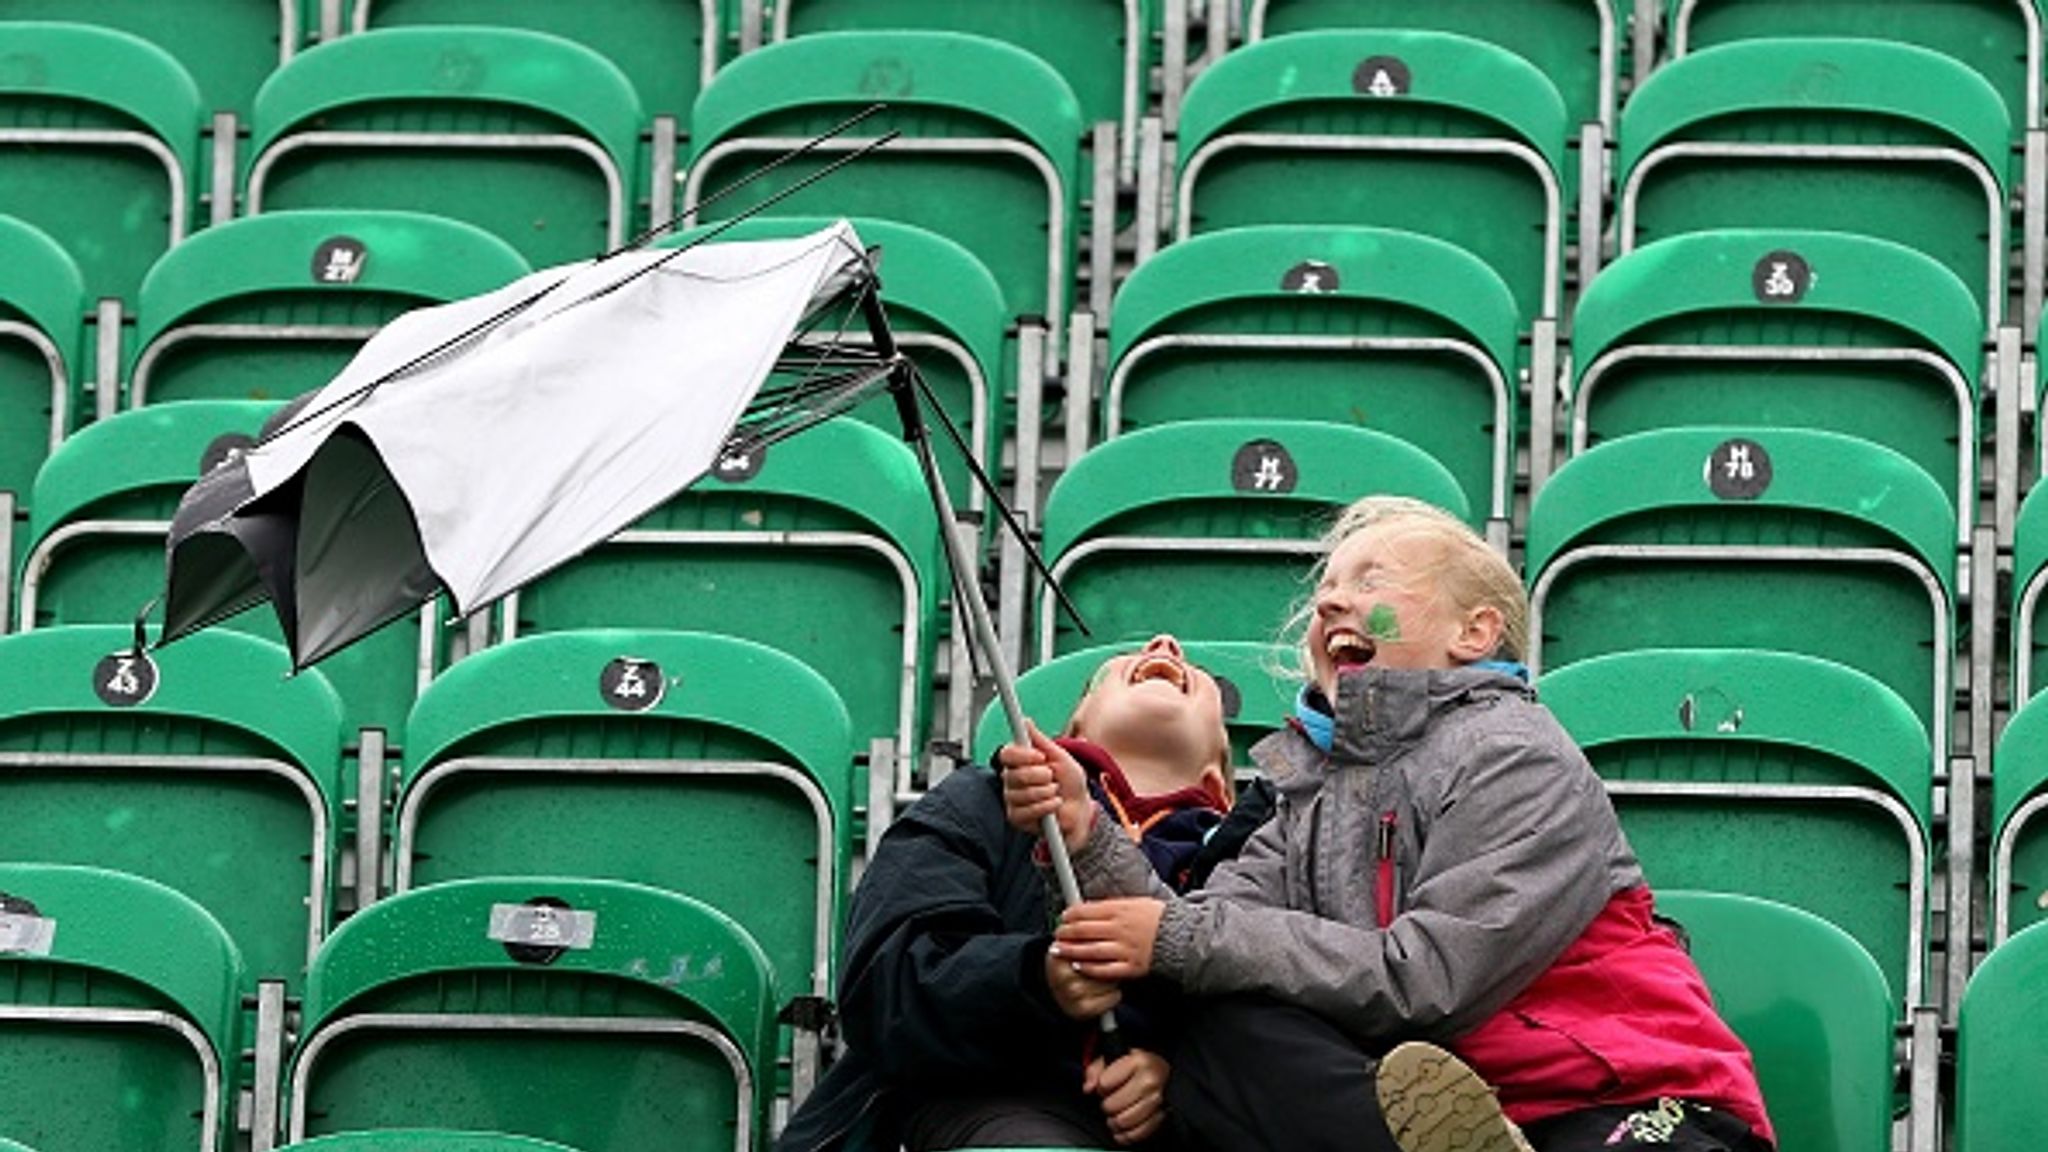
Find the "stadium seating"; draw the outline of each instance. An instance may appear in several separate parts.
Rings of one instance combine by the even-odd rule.
[[[1280,417],[1362,425],[1412,443],[1430,454],[1457,478],[1467,505],[1505,544],[1516,448],[1515,389],[1522,324],[1513,297],[1497,275],[1471,255],[1437,239],[1392,230],[1360,227],[1248,226],[1199,235],[1168,247],[1133,271],[1114,301],[1101,428],[1105,437],[1191,418]]]
[[[1940,750],[1949,748],[1956,564],[1952,512],[1936,481],[1891,450],[1828,432],[1724,426],[1659,430],[1620,437],[1570,460],[1540,493],[1530,514],[1525,570],[1531,587],[1530,666],[1540,671],[1608,652],[1656,648],[1741,648],[1795,652],[1833,661],[1869,674],[1906,701]]]
[[[99,422],[70,437],[39,473],[33,494],[29,549],[23,561],[17,627],[20,631],[83,623],[128,623],[147,609],[153,622],[161,618],[153,603],[165,589],[164,540],[180,497],[207,467],[231,450],[251,443],[278,405],[253,401],[195,400],[129,411]],[[320,669],[343,696],[349,730],[374,726],[396,733],[414,696],[441,661],[436,609],[431,604],[416,618],[399,621],[324,661]],[[273,607],[261,605],[234,618],[230,626],[276,642],[283,640]]]
[[[211,0],[97,0],[84,8],[73,0],[8,0],[0,9],[0,19],[77,20],[88,14],[94,24],[134,35],[164,50],[189,73],[197,85],[204,109],[210,112],[229,111],[246,118],[254,93],[268,74],[313,40],[318,31],[318,0],[270,0],[222,5]]]
[[[463,1132],[440,1129],[398,1129],[337,1134],[293,1143],[282,1148],[318,1152],[578,1152],[562,1144],[500,1133]]]
[[[143,282],[137,303],[135,336],[126,374],[129,405],[197,398],[284,401],[328,382],[375,329],[406,310],[493,291],[532,270],[506,242],[468,224],[405,211],[273,211],[206,229],[159,258]]]
[[[546,0],[346,0],[351,31],[427,25],[494,25],[548,33],[580,43],[608,59],[629,79],[648,115],[673,117],[685,124],[697,94],[722,62],[731,57],[739,33],[732,20],[734,0],[590,0],[574,4],[551,3]]]
[[[1369,492],[1413,496],[1470,519],[1461,491],[1442,466],[1411,445],[1366,428],[1288,420],[1205,420],[1174,423],[1117,437],[1083,455],[1064,473],[1047,496],[1044,553],[1089,630],[1084,637],[1046,589],[1038,606],[1038,661],[1088,645],[1138,645],[1159,632],[1171,632],[1185,641],[1269,641],[1282,620],[1307,591],[1304,583],[1326,521],[1350,501]]]
[[[168,1149],[211,1151],[232,1147],[232,1086],[239,1052],[240,997],[247,979],[241,957],[218,922],[191,899],[152,881],[104,869],[20,862],[9,858],[0,869],[0,1022],[0,1127],[38,1152],[161,1152]]]
[[[2048,1066],[2048,1030],[2044,1030],[2042,970],[2048,929],[2033,927],[1995,945],[1974,974],[1963,997],[1956,1039],[1955,1123],[1953,1146],[1956,1152],[2018,1152],[2037,1146],[2041,1129],[2033,1089]]]
[[[94,865],[131,872],[164,883],[205,906],[235,940],[253,977],[299,985],[310,953],[329,926],[340,828],[336,788],[342,749],[341,710],[336,694],[317,671],[285,678],[290,663],[282,647],[226,630],[205,631],[138,660],[128,627],[79,625],[5,637],[0,643],[0,799],[9,815],[6,859]]]
[[[2013,681],[2012,707],[2015,711],[2048,683],[2048,653],[2042,650],[2048,643],[2048,631],[2042,627],[2042,593],[2048,586],[2048,488],[2037,484],[2023,501],[2015,523],[2011,624],[2011,666]]]
[[[256,96],[244,189],[247,214],[291,208],[385,208],[423,211],[469,222],[506,240],[536,268],[591,257],[620,244],[628,236],[643,167],[637,159],[643,113],[630,84],[612,63],[584,46],[539,32],[465,26],[397,28],[343,37],[300,54],[273,74]]]
[[[893,129],[904,134],[881,151],[774,205],[778,214],[870,216],[917,225],[959,243],[989,267],[1012,314],[1049,320],[1058,347],[1059,326],[1072,301],[1080,190],[1079,150],[1083,129],[1076,97],[1051,66],[1016,47],[993,40],[946,32],[824,32],[798,37],[748,53],[720,72],[697,103],[691,134],[692,154],[684,206],[704,205],[701,222],[723,220],[789,191],[842,153]],[[763,166],[878,101],[887,107],[841,136],[727,194]]]
[[[954,0],[780,0],[772,5],[775,41],[818,32],[872,29],[948,31],[976,35],[1013,44],[1051,65],[1075,94],[1084,123],[1115,123],[1127,152],[1148,94],[1150,72],[1159,62],[1151,30],[1157,25],[1160,0],[1040,0],[1031,4],[958,3]]]
[[[16,218],[0,216],[0,493],[12,493],[16,515],[25,510],[36,471],[69,430],[81,406],[85,362],[81,343],[82,319],[88,309],[82,276],[73,260],[47,234]],[[20,555],[24,525],[8,525],[14,557]],[[2,565],[11,581],[12,564]]]
[[[773,445],[729,471],[721,467],[623,533],[506,599],[501,617],[503,637],[595,627],[695,630],[752,639],[812,664],[840,695],[862,748],[879,739],[894,747],[906,790],[910,762],[923,746],[946,576],[931,503],[909,449],[899,440],[854,420],[832,420]]]
[[[2007,937],[2048,919],[2048,904],[2044,904],[2043,893],[2048,890],[2048,822],[2041,819],[2041,809],[2048,806],[2044,785],[2048,780],[2048,709],[2031,698],[2014,702],[2014,713],[1999,739],[1992,776],[1990,829],[1992,838],[1989,868],[1990,920],[1987,934],[1994,948]]]
[[[1796,37],[1853,37],[1917,45],[1956,59],[1978,73],[2001,95],[2015,130],[2038,126],[2040,114],[2041,32],[2032,0],[1973,0],[1935,5],[1869,3],[1864,0],[1664,0],[1669,13],[1665,33],[1672,56],[1731,42]]]
[[[2003,104],[1987,82],[1960,62],[1911,45],[1852,39],[1798,39],[1731,43],[1694,52],[1655,71],[1623,107],[1616,159],[1618,253],[1678,234],[1728,227],[1848,229],[1915,248],[1956,274],[1978,300],[1991,330],[2001,323],[2005,304],[2010,127]]]
[[[1009,314],[991,274],[971,253],[943,236],[894,221],[862,218],[852,222],[864,245],[880,251],[878,272],[891,332],[910,357],[946,413],[976,453],[975,460],[994,478],[1002,445],[1011,432],[1012,405],[1007,390],[1017,352],[1004,332]],[[757,217],[725,227],[714,243],[811,235],[832,222],[825,218],[773,216]],[[935,456],[956,510],[980,510],[984,495],[941,430],[934,428]],[[853,415],[894,436],[904,431],[892,400],[879,396],[853,409]],[[846,327],[821,326],[815,336],[836,336],[851,344],[867,344],[866,325],[855,316]],[[713,232],[709,225],[658,240],[660,246],[685,245]]]
[[[769,968],[757,945],[729,918],[687,897],[614,881],[538,877],[453,881],[394,896],[358,912],[335,932],[316,960],[303,1006],[303,1038],[292,1061],[285,1136],[291,1140],[358,1130],[440,1127],[527,1135],[591,1152],[663,1148],[749,1152],[761,1140],[773,1050]]]
[[[1267,39],[1229,53],[1190,84],[1180,122],[1175,239],[1250,224],[1361,224],[1406,229],[1463,247],[1496,271],[1511,289],[1524,322],[1557,316],[1566,228],[1567,114],[1554,86],[1527,60],[1489,43],[1447,33],[1337,30]]]
[[[825,679],[795,658],[751,642],[701,634],[590,630],[537,635],[488,648],[456,664],[423,694],[404,733],[405,771],[394,808],[393,852],[398,892],[466,877],[556,875],[623,879],[691,896],[729,915],[762,947],[777,1002],[832,996],[840,898],[850,879],[854,748],[844,707]]]
[[[1277,644],[1243,641],[1191,641],[1183,645],[1186,659],[1217,679],[1223,695],[1225,722],[1231,736],[1234,764],[1242,768],[1252,764],[1246,751],[1259,739],[1277,729],[1293,711],[1298,684],[1288,675],[1297,660],[1295,653]],[[1104,660],[1133,651],[1137,647],[1108,645],[1069,652],[1033,667],[1017,678],[1016,689],[1022,712],[1045,732],[1056,733],[1063,727]],[[1012,738],[1000,701],[991,700],[982,713],[972,746],[975,762],[989,765],[997,749]]]
[[[58,239],[81,268],[88,298],[131,297],[154,257],[183,239],[194,223],[195,206],[206,174],[201,145],[205,119],[200,93],[190,75],[162,49],[127,33],[82,24],[24,21],[4,25],[10,65],[0,71],[0,178],[8,190],[4,209]]]
[[[1984,373],[1983,317],[1967,286],[1934,261],[1893,243],[1848,234],[1789,230],[1720,230],[1677,236],[1636,249],[1607,267],[1584,293],[1575,309],[1568,445],[1574,455],[1593,444],[1653,428],[1722,424],[1761,428],[1804,427],[1858,437],[1895,449],[1938,481],[1953,508],[1959,547],[1976,520],[1977,398]]]
[[[1884,982],[1875,963],[1853,938],[1816,916],[1760,899],[1709,892],[1663,891],[1657,897],[1658,911],[1682,924],[1694,958],[1714,995],[1717,1009],[1751,1051],[1779,1147],[1814,1152],[1884,1152],[1891,1148],[1892,1038]]]
[[[1245,0],[1246,38],[1255,41],[1272,36],[1342,27],[1393,28],[1449,32],[1490,42],[1533,62],[1558,90],[1573,124],[1599,123],[1611,131],[1617,98],[1618,63],[1625,49],[1628,0],[1542,0],[1538,3],[1518,3],[1508,12],[1494,0],[1434,0],[1426,5],[1390,0]]]
[[[1924,728],[1898,695],[1862,673],[1812,657],[1752,649],[1651,650],[1592,657],[1546,673],[1538,683],[1543,700],[1586,753],[1606,784],[1653,889],[1706,888],[1767,898],[1803,909],[1846,931],[1880,962],[1896,1011],[1925,1003],[1934,761]]]

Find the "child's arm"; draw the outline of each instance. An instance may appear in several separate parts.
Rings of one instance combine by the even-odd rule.
[[[1433,1037],[1454,1037],[1497,1011],[1576,939],[1611,895],[1608,863],[1619,846],[1619,830],[1601,785],[1581,756],[1565,755],[1540,733],[1481,743],[1437,807],[1409,903],[1386,929],[1286,907],[1259,878],[1270,874],[1259,854],[1273,830],[1263,830],[1238,863],[1220,869],[1210,888],[1164,906],[1144,967],[1199,993],[1259,992],[1309,1008],[1362,1036],[1420,1032]],[[1110,928],[1097,934],[1066,932],[1060,946],[1090,974],[1132,975],[1140,950],[1112,945],[1126,934]]]

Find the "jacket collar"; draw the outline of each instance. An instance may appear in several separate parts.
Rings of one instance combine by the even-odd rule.
[[[1421,740],[1435,716],[1476,699],[1509,696],[1533,699],[1533,690],[1514,674],[1496,667],[1474,665],[1454,669],[1416,671],[1368,667],[1339,677],[1338,698],[1331,710],[1334,721],[1332,748],[1327,756],[1293,725],[1260,741],[1252,750],[1253,761],[1284,791],[1296,776],[1315,777],[1326,760],[1338,764],[1382,764]],[[1312,700],[1321,700],[1320,694],[1311,691]]]

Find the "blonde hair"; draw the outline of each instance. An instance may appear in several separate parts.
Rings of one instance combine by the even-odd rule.
[[[1319,541],[1320,557],[1308,579],[1308,589],[1283,628],[1282,642],[1297,651],[1302,678],[1313,680],[1311,657],[1306,647],[1307,625],[1315,610],[1315,592],[1325,573],[1331,556],[1339,546],[1366,528],[1397,521],[1412,521],[1412,527],[1438,545],[1441,553],[1432,569],[1439,589],[1460,613],[1481,607],[1493,607],[1502,617],[1501,637],[1491,658],[1521,660],[1526,650],[1528,601],[1520,579],[1508,562],[1468,525],[1437,506],[1409,497],[1376,495],[1362,498],[1345,507]]]

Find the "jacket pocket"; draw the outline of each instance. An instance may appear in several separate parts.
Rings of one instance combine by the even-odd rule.
[[[1494,1027],[1480,1029],[1459,1044],[1460,1053],[1500,1089],[1507,1100],[1539,1093],[1543,1098],[1562,1096],[1597,1102],[1620,1089],[1624,1080],[1615,1065],[1572,1023],[1518,1009],[1505,1011]]]

